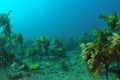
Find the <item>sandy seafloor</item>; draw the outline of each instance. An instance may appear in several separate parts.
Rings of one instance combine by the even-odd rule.
[[[57,60],[48,60],[36,61],[42,65],[40,66],[41,68],[37,70],[18,70],[18,66],[19,67],[17,63],[16,64],[16,65],[12,67],[10,66],[9,66],[5,68],[1,68],[0,71],[0,80],[94,80],[88,73],[85,66],[81,61],[81,59],[79,57],[80,52],[78,51],[68,51],[66,55],[68,56],[65,59],[68,66],[68,71],[65,71],[61,69],[60,64]],[[109,73],[109,80],[120,80],[118,79],[117,79],[113,73]],[[104,74],[100,74],[100,77],[99,75],[98,80],[106,80],[105,76],[104,75],[106,74],[102,73]],[[45,63],[49,63],[48,62],[52,65],[50,67],[46,67],[45,64]],[[13,76],[17,75],[16,76],[16,77]]]

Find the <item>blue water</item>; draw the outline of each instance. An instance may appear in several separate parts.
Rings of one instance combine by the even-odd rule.
[[[105,25],[104,21],[99,19],[98,17],[100,13],[103,13],[110,14],[113,8],[117,13],[120,13],[120,1],[118,0],[0,0],[0,13],[6,12],[10,10],[14,11],[13,12],[10,17],[11,19],[12,28],[13,32],[19,32],[23,34],[25,38],[35,38],[45,34],[51,37],[57,36],[61,37],[68,36],[78,36],[82,33],[85,32],[89,32],[96,26],[100,26],[102,29]]]

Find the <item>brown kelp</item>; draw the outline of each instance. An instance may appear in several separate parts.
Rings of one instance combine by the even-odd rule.
[[[35,41],[31,47],[30,46],[26,52],[26,55],[29,56],[33,56],[34,54],[34,58],[36,54],[37,55],[41,58],[39,59],[42,59],[42,55],[46,55],[49,60],[48,48],[49,49],[50,42],[47,38],[47,36],[43,36],[39,38],[35,40]]]
[[[65,56],[65,51],[62,41],[56,38],[55,38],[51,41],[50,50],[50,51],[52,55],[57,57],[61,57]]]
[[[17,50],[15,51],[20,53],[21,61],[24,55],[22,54],[24,53],[23,50],[23,35],[21,33],[15,34],[17,33],[13,33],[11,36],[12,41],[11,39],[12,44],[12,48],[16,47],[15,48],[14,52],[15,50]]]
[[[4,53],[2,54],[4,55],[1,54],[0,57],[1,55],[1,59],[2,63],[0,64],[4,65],[10,62],[11,61],[10,57],[11,58],[13,54],[11,52],[11,31],[12,33],[11,29],[11,25],[9,16],[12,11],[8,11],[8,13],[1,13],[0,16],[0,27],[4,28],[3,29],[2,33],[0,33],[1,38],[1,42],[4,42],[0,45],[1,47],[1,51],[0,49],[1,52],[0,53]]]
[[[97,79],[98,73],[100,73],[105,72],[106,78],[108,80],[108,71],[109,73],[111,68],[113,72],[114,71],[117,75],[117,71],[119,70],[119,63],[120,53],[119,55],[120,51],[120,35],[119,31],[120,27],[119,25],[120,19],[118,14],[113,10],[111,15],[109,15],[101,14],[100,17],[101,18],[106,22],[108,26],[106,27],[102,30],[101,29],[97,27],[94,32],[93,35],[95,39],[92,41],[85,44],[83,43],[80,44],[80,46],[82,50],[82,51],[81,55],[87,66],[87,68],[90,73],[94,78],[95,79]],[[117,62],[117,70],[115,67],[116,65],[115,65]]]

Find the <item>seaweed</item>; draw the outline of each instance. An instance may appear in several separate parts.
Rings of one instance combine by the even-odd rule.
[[[34,58],[36,53],[39,57],[40,55],[40,59],[42,59],[42,55],[46,55],[48,60],[49,58],[49,56],[48,51],[50,43],[46,36],[42,36],[41,38],[37,38],[33,44],[32,46],[27,49],[26,54],[28,56],[33,56],[34,54]]]
[[[10,17],[9,19],[10,13],[13,11],[8,11],[8,13],[1,13],[0,16],[0,27],[4,28],[3,29],[2,33],[0,33],[1,37],[1,42],[2,42],[0,46],[1,46],[1,51],[0,52],[4,54],[2,55],[1,53],[0,57],[1,55],[1,60],[3,63],[3,65],[8,64],[10,61],[11,63],[11,57],[12,59],[14,55],[11,53],[11,31],[12,33],[11,28]],[[3,60],[4,60],[4,61],[3,62]]]
[[[101,18],[106,22],[108,26],[106,27],[102,30],[101,29],[97,27],[98,28],[95,28],[93,35],[94,36],[94,40],[91,42],[85,43],[87,44],[81,43],[80,46],[82,50],[81,54],[83,59],[87,66],[87,68],[89,72],[94,78],[95,79],[97,79],[98,74],[104,72],[105,72],[106,78],[106,80],[110,79],[108,77],[108,72],[110,71],[110,67],[111,65],[112,67],[112,69],[116,70],[114,65],[113,67],[112,65],[115,64],[117,61],[117,67],[119,70],[119,61],[120,53],[119,55],[120,51],[120,40],[119,25],[119,21],[118,14],[113,10],[111,15],[109,15],[101,14],[100,17]]]
[[[13,33],[11,36],[12,48],[15,49],[13,47],[14,45],[17,52],[18,50],[20,52],[20,56],[21,58],[20,59],[22,60],[24,55],[22,54],[24,53],[23,50],[23,36],[20,32],[19,34]],[[14,50],[14,51],[15,51],[15,50]]]
[[[62,41],[56,38],[54,38],[51,42],[50,49],[49,49],[52,55],[57,57],[61,57],[65,56],[65,51]]]

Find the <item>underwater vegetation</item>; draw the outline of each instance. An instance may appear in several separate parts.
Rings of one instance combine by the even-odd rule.
[[[23,53],[23,37],[21,33],[17,34],[12,32],[11,25],[12,27],[10,20],[10,18],[9,17],[12,12],[13,11],[9,11],[6,13],[1,13],[0,16],[0,27],[2,28],[2,32],[0,34],[0,54],[1,52],[0,57],[1,66],[5,66],[5,65],[9,64],[17,58],[14,58],[18,56],[17,55],[16,53],[21,54],[19,56],[21,57],[17,59],[19,60],[22,59],[24,51]]]
[[[39,56],[41,60],[42,56],[42,55],[46,55],[49,60],[48,48],[49,49],[50,42],[47,38],[47,36],[42,36],[42,37],[35,40],[31,47],[28,48],[26,52],[26,56],[32,56],[34,60],[34,56],[35,58],[34,54],[35,55]]]
[[[107,80],[109,80],[109,76],[108,73],[110,72],[114,72],[120,79],[120,75],[119,73],[120,69],[119,65],[120,67],[120,61],[119,63],[120,59],[120,18],[118,14],[113,10],[112,9],[112,14],[110,15],[101,14],[100,17],[102,19],[106,22],[107,26],[103,30],[97,27],[94,31],[93,36],[94,36],[94,40],[90,42],[86,43],[81,43],[80,46],[82,50],[81,54],[83,61],[84,61],[91,76],[93,76],[95,80],[97,79],[98,75],[98,74],[103,73],[105,73],[106,79]]]
[[[0,66],[1,68],[11,66],[9,67],[13,68],[17,65],[17,71],[29,71],[27,72],[34,71],[41,71],[46,68],[46,69],[50,68],[52,70],[56,73],[55,69],[52,67],[57,65],[54,63],[57,62],[58,69],[63,71],[64,72],[68,72],[71,68],[71,72],[72,70],[71,66],[75,66],[79,62],[69,62],[73,60],[67,57],[69,56],[70,57],[69,51],[76,50],[80,47],[81,48],[79,52],[77,53],[81,52],[80,57],[81,59],[81,56],[84,63],[87,68],[87,69],[90,74],[95,80],[98,79],[99,75],[102,73],[104,73],[106,77],[106,80],[109,80],[109,73],[115,73],[120,80],[120,19],[119,14],[118,14],[113,10],[112,9],[112,14],[108,15],[104,14],[100,14],[100,19],[102,19],[106,22],[107,26],[103,30],[98,27],[94,29],[92,34],[90,33],[84,33],[78,37],[73,37],[65,39],[54,38],[50,39],[49,40],[48,36],[44,35],[34,40],[29,41],[25,40],[22,34],[20,33],[14,33],[11,28],[11,24],[10,19],[9,17],[12,12],[13,11],[9,11],[6,13],[1,13],[0,16],[0,28],[2,28],[2,32],[0,34]],[[30,76],[32,75],[28,74],[23,75],[22,73],[17,73],[19,74],[10,75],[11,80],[17,80],[22,77],[26,76]],[[78,60],[78,56],[79,54],[75,54],[75,52],[74,51],[72,55],[72,59],[74,56],[75,60]],[[41,74],[46,74],[41,72]],[[77,55],[77,56],[75,56],[73,55]]]
[[[59,62],[59,58],[60,60],[64,60],[64,57],[66,53],[66,51],[64,47],[63,41],[58,38],[49,39],[46,35],[44,35],[32,41],[30,41],[30,45],[28,40],[28,43],[26,39],[26,41],[21,33],[14,33],[11,28],[12,24],[11,26],[10,18],[9,17],[12,12],[13,11],[9,11],[6,13],[1,13],[0,16],[0,27],[2,30],[2,32],[0,34],[0,67],[2,68],[6,67],[10,67],[12,68],[17,67],[17,70],[20,71],[32,71],[41,69],[41,61],[47,60],[49,61],[43,64],[46,68],[50,68],[52,65],[52,63],[48,60],[55,59]],[[10,75],[11,80],[18,80],[18,78],[25,76],[20,73],[21,74],[18,74]],[[62,61],[60,64],[61,69],[66,70],[68,68],[66,63],[64,62],[66,61]]]
[[[60,57],[65,56],[65,51],[64,47],[62,43],[62,41],[58,40],[60,39],[54,38],[54,39],[50,41],[51,40],[47,39],[47,36],[43,36],[35,40],[35,42],[28,48],[26,52],[26,56],[31,57],[32,57],[33,60],[38,59],[35,57],[39,57],[37,58],[41,59],[45,56],[46,56],[48,60],[49,58],[49,56]]]
[[[0,56],[0,60],[1,64],[0,62],[1,66],[3,66],[9,63],[10,61],[11,63],[11,58],[15,57],[14,56],[11,52],[11,44],[12,46],[11,41],[11,33],[12,33],[11,29],[11,25],[9,17],[11,12],[13,11],[8,11],[8,13],[4,14],[6,13],[0,14],[0,26],[3,30],[0,34],[0,54],[1,52]]]
[[[86,43],[92,41],[94,38],[91,33],[84,32],[84,34],[83,32],[80,36],[70,37],[69,37],[62,39],[64,46],[65,50],[70,51],[75,50],[79,50],[79,44],[82,43]]]
[[[64,56],[65,55],[65,51],[62,41],[56,38],[55,38],[51,41],[50,52],[51,52],[53,56],[60,57]]]

